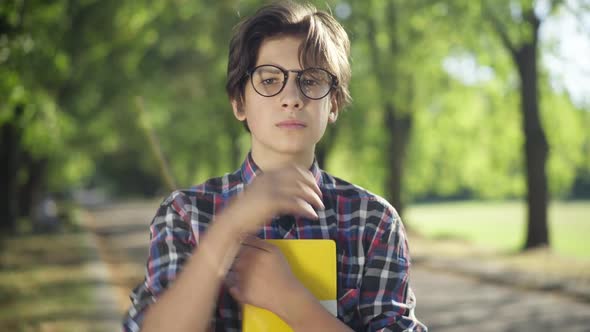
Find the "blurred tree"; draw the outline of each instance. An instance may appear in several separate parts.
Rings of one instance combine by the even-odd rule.
[[[28,212],[41,197],[46,177],[49,156],[61,146],[63,137],[59,131],[64,128],[63,123],[65,119],[57,113],[52,95],[55,91],[54,83],[60,80],[67,66],[66,61],[58,49],[53,47],[54,37],[51,33],[59,34],[62,28],[62,24],[54,20],[63,8],[63,2],[54,3],[36,7],[37,3],[17,1],[10,1],[0,4],[0,62],[4,63],[0,68],[0,134],[2,138],[0,145],[0,155],[2,162],[0,173],[0,183],[7,184],[0,197],[0,227],[5,231],[15,231],[17,218]],[[58,131],[52,133],[42,130],[47,125]]]
[[[352,78],[358,82],[353,87],[361,86],[354,96],[369,94],[371,101],[364,99],[358,109],[367,112],[373,107],[376,113],[380,114],[379,122],[384,126],[383,131],[377,131],[384,136],[382,143],[384,170],[384,194],[402,215],[409,191],[402,188],[408,173],[406,172],[408,151],[411,141],[416,113],[423,109],[418,101],[434,89],[436,80],[443,74],[437,60],[443,56],[452,40],[440,38],[446,30],[436,24],[437,16],[444,15],[431,1],[394,1],[372,0],[352,3],[350,25],[353,31],[354,65],[364,67]],[[367,119],[355,122],[358,129],[366,130]],[[357,143],[358,150],[364,148]]]
[[[550,7],[541,9],[542,4],[531,1],[511,1],[484,1],[483,8],[484,17],[489,20],[505,47],[510,54],[518,71],[520,82],[522,122],[525,140],[525,154],[527,182],[528,219],[527,235],[524,248],[531,248],[548,245],[549,239],[547,214],[548,192],[546,167],[549,151],[547,140],[541,119],[539,108],[539,85],[538,70],[539,30],[544,16],[553,11],[561,1],[548,1],[543,4]],[[539,13],[544,9],[548,13]]]
[[[9,183],[8,190],[2,193],[11,199],[2,200],[0,210],[7,215],[0,219],[6,230],[13,231],[16,226],[14,208],[20,208],[21,214],[34,215],[34,208],[45,190],[62,191],[79,182],[94,170],[91,160],[100,158],[109,147],[102,142],[114,136],[109,130],[93,130],[105,112],[97,112],[116,100],[129,84],[129,77],[114,76],[113,72],[120,73],[117,53],[133,52],[137,48],[127,47],[123,48],[111,22],[121,3],[116,1],[87,1],[83,3],[72,1],[9,1],[1,3],[0,7],[2,68],[0,107],[2,134],[8,138],[2,141],[2,157],[9,160],[6,172],[1,172],[2,183]]]
[[[0,2],[0,158],[1,195],[2,227],[13,230],[18,213],[27,213],[44,190],[62,190],[85,185],[98,185],[117,195],[161,194],[165,183],[158,158],[151,151],[161,150],[179,187],[185,187],[238,166],[248,148],[248,134],[234,118],[224,90],[228,43],[232,27],[241,17],[255,11],[263,0],[203,2],[103,1],[12,1]],[[514,50],[502,53],[501,38],[494,38],[496,23],[505,30],[513,49],[535,46],[535,29],[528,17],[531,8],[510,0],[494,2],[470,1],[376,0],[357,2],[313,1],[320,9],[332,8],[352,38],[353,104],[327,132],[316,152],[322,166],[385,195],[400,211],[412,197],[519,197],[525,192],[522,154],[514,147],[526,142],[516,123],[521,119],[517,112],[519,87]],[[537,88],[543,95],[538,121],[543,119],[552,151],[547,168],[550,192],[566,195],[573,182],[584,184],[584,170],[590,169],[587,149],[590,138],[585,127],[590,117],[571,103],[568,95],[556,92],[541,69]],[[458,63],[471,65],[475,79],[470,81],[452,69]],[[145,101],[143,120],[134,111],[138,95]],[[157,149],[149,149],[144,127],[157,138]]]
[[[557,193],[572,184],[574,175],[582,161],[581,149],[585,135],[581,126],[583,115],[572,102],[549,87],[547,71],[539,68],[539,54],[546,52],[548,48],[542,49],[539,40],[539,33],[542,22],[562,8],[564,1],[507,1],[455,2],[449,4],[449,24],[462,25],[465,47],[489,63],[497,79],[504,81],[509,97],[513,85],[519,93],[521,123],[524,151],[522,158],[525,165],[526,187],[525,191],[528,203],[528,223],[525,249],[548,245],[547,210],[549,191]],[[486,46],[488,30],[496,36],[508,55],[516,70],[515,80],[511,78],[511,71],[505,72],[503,58],[494,52],[494,46]],[[499,108],[507,108],[501,102],[511,100],[494,93],[489,100]],[[511,141],[496,145],[505,151],[508,146],[521,146],[515,136]],[[504,120],[500,130],[509,130],[511,121]],[[498,185],[499,176],[493,178],[497,188],[510,188],[508,184]],[[556,148],[549,159],[549,145]],[[461,15],[463,23],[458,24],[455,15]],[[498,161],[511,159],[507,155],[501,156]],[[487,53],[493,54],[497,57],[490,60]],[[546,135],[544,128],[549,128],[549,140]],[[519,193],[518,186],[511,186],[517,190],[513,193]],[[483,173],[489,175],[493,169]],[[486,88],[487,93],[494,91]]]

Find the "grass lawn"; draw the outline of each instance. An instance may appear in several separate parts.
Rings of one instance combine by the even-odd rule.
[[[0,331],[35,331],[46,332],[55,331],[66,332],[105,331],[104,326],[106,315],[101,316],[93,297],[96,284],[102,282],[89,272],[88,263],[99,259],[93,256],[82,233],[71,232],[63,234],[41,235],[22,235],[0,239]]]
[[[477,245],[493,248],[506,252],[514,252],[518,250],[524,245],[525,233],[526,205],[522,202],[488,202],[469,201],[465,202],[439,203],[413,205],[408,208],[404,217],[404,222],[415,231],[434,239],[456,239],[465,240]],[[549,227],[551,247],[556,254],[574,258],[590,259],[590,242],[588,238],[590,234],[590,201],[578,201],[576,202],[551,202],[549,210],[550,223]]]

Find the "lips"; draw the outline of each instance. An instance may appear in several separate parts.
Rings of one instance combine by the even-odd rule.
[[[276,124],[277,127],[282,128],[290,128],[294,129],[301,128],[305,128],[306,126],[306,124],[304,122],[295,120],[285,120],[287,121],[283,121]]]

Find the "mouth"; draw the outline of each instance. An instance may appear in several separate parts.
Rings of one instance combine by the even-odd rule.
[[[295,120],[285,120],[287,121],[283,121],[276,124],[277,127],[287,129],[299,129],[307,127],[305,126],[307,125],[303,122]]]

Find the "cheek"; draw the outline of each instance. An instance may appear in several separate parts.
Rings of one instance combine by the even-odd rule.
[[[269,116],[265,116],[265,112],[267,108],[264,103],[264,100],[261,101],[256,99],[256,97],[248,99],[250,102],[246,103],[244,109],[244,113],[249,127],[251,131],[255,131],[259,128],[263,128],[269,124],[267,123],[273,119],[269,119]]]
[[[317,112],[315,112],[319,115],[317,117],[319,121],[317,122],[323,126],[327,123],[328,123],[331,105],[329,102],[322,102],[322,104],[318,105]]]

